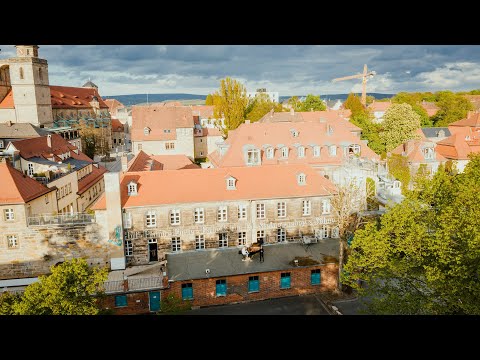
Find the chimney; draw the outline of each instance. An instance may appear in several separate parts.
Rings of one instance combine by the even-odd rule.
[[[10,120],[6,122],[6,125],[10,127],[12,126],[12,120],[11,122]]]
[[[121,164],[122,172],[124,172],[124,174],[127,170],[128,161],[127,156],[123,155],[122,154],[121,160]]]
[[[245,124],[250,124],[250,120],[245,120]]]
[[[51,136],[51,134],[48,134],[47,137],[47,145],[50,149],[52,147]]]
[[[294,108],[291,108],[290,111],[290,115],[294,116],[295,115],[295,111]]]

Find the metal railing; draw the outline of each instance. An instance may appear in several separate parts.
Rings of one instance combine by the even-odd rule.
[[[91,214],[83,213],[71,213],[73,214],[57,215],[43,214],[27,218],[27,226],[50,226],[73,225],[83,225],[90,224],[95,222],[95,215]]]
[[[107,293],[124,292],[124,281],[122,280],[118,280],[120,281],[106,281],[104,284],[105,292]]]

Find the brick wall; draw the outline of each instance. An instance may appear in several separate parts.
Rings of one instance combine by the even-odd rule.
[[[143,314],[150,312],[149,307],[149,292],[137,292],[135,293],[109,295],[102,299],[101,304],[102,308],[112,310],[115,315]],[[127,295],[127,307],[115,307],[115,295]]]
[[[327,264],[323,266],[316,266],[292,268],[290,270],[241,275],[217,278],[204,279],[200,279],[189,281],[181,281],[170,283],[170,288],[162,291],[162,298],[165,298],[170,292],[181,298],[182,294],[181,285],[189,282],[193,283],[193,306],[206,306],[268,299],[288,296],[309,294],[335,290],[337,284],[338,264]],[[216,279],[226,279],[227,285],[227,296],[216,297]],[[251,293],[248,292],[248,282],[250,276],[259,276],[259,292]],[[291,282],[291,287],[288,289],[280,289],[280,278],[282,272],[290,272]],[[311,285],[311,270],[320,269],[321,273],[321,285]]]

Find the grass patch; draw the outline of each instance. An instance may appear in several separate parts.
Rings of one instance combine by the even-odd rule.
[[[339,261],[336,257],[327,255],[323,255],[323,259],[325,263],[338,263]]]
[[[298,260],[298,266],[308,266],[321,264],[319,262],[315,260],[310,257],[296,257],[289,263],[291,266],[295,266],[295,260]]]

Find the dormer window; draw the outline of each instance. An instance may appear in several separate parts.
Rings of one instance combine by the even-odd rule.
[[[313,149],[313,156],[316,157],[320,157],[320,146],[314,146]]]
[[[445,131],[443,130],[439,130],[437,134],[437,137],[445,137]]]
[[[138,194],[137,191],[137,183],[136,183],[132,181],[127,185],[128,192],[128,196],[134,196]]]
[[[260,150],[256,149],[251,149],[247,151],[247,165],[260,165]]]
[[[360,154],[360,145],[356,144],[353,144],[349,146],[348,151],[349,154]]]
[[[401,184],[401,182],[397,180],[396,179],[393,183],[393,188],[398,189],[400,188]]]
[[[327,134],[329,135],[333,134],[334,129],[333,128],[331,125],[327,125]]]
[[[468,134],[465,138],[466,141],[470,141],[471,139],[471,138]]]
[[[434,149],[432,148],[426,148],[422,151],[424,151],[424,155],[425,159],[434,159]]]
[[[164,129],[164,133],[169,133],[172,131],[169,129]]]
[[[297,130],[293,129],[290,130],[290,131],[293,137],[298,137],[299,133]]]
[[[301,146],[299,146],[298,149],[298,157],[301,158],[305,157],[305,147]]]
[[[231,176],[226,179],[227,186],[227,190],[236,190],[236,179],[233,177]]]
[[[288,147],[283,147],[281,151],[282,151],[282,157],[284,158],[288,158]]]
[[[336,149],[337,151],[337,147],[335,145],[331,145],[330,147],[329,145],[329,155],[332,156],[336,156],[337,152]]]
[[[306,175],[303,173],[299,173],[297,176],[297,181],[298,185],[306,185]]]
[[[274,155],[274,151],[273,147],[269,147],[268,149],[267,147],[266,155],[267,159],[273,159]]]
[[[146,127],[144,129],[144,135],[148,136],[151,130],[150,128]]]

